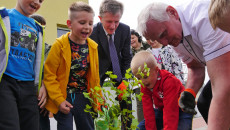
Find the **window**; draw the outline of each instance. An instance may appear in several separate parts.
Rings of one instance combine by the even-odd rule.
[[[60,36],[67,33],[68,32],[70,32],[69,27],[68,29],[67,25],[59,24],[57,24],[57,37],[61,37]]]

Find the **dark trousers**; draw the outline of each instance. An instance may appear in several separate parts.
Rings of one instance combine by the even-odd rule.
[[[84,111],[84,108],[85,110],[87,104],[89,105],[91,104],[89,100],[90,99],[85,98],[83,94],[81,93],[71,93],[73,94],[68,93],[67,95],[67,99],[66,100],[73,105],[73,107],[70,112],[71,113],[65,114],[59,111],[58,112],[57,114],[54,114],[54,118],[56,119],[57,123],[57,130],[73,130],[73,116],[74,118],[77,130],[94,130],[94,126],[93,119],[90,113]]]
[[[143,108],[143,106],[142,101],[139,101],[138,97],[136,97],[137,111],[137,118],[139,123],[144,119]],[[140,88],[137,88],[133,90],[136,95],[138,95],[142,92],[140,92]]]
[[[121,130],[129,130],[127,129],[131,128],[132,120],[129,115],[133,113],[126,113],[123,115],[121,115],[121,119],[122,123]],[[124,109],[126,109],[130,111],[132,110],[132,106],[131,97],[128,97],[127,101],[121,100],[123,101],[119,101],[121,111]],[[130,103],[126,102],[129,101],[130,101]]]
[[[126,113],[125,115],[121,115],[121,119],[122,123],[121,130],[127,130],[131,128],[132,120],[132,118],[128,115],[133,113]],[[124,109],[126,109],[130,111],[132,111],[132,102],[131,97],[128,97],[127,101],[121,100],[123,101],[119,101],[121,111]],[[103,86],[104,80],[108,77],[105,75],[101,78],[100,83],[100,85]],[[115,82],[114,87],[118,87],[119,86],[121,82],[118,82],[115,80],[112,81]],[[115,100],[118,100],[117,96]]]
[[[40,112],[39,119],[40,117],[39,122],[40,120],[39,125],[39,130],[50,130],[50,123],[49,116],[49,112],[45,114],[43,111],[41,114]],[[41,110],[42,109],[38,110],[41,111]]]
[[[3,76],[0,83],[0,105],[1,103],[0,112],[0,130],[38,130],[39,128],[39,114],[37,96],[37,87],[35,87],[34,82],[35,81],[20,81],[6,75],[3,75]]]
[[[206,122],[207,124],[208,120],[208,115],[211,102],[212,98],[212,91],[211,84],[210,79],[204,87],[200,95],[199,96],[197,103],[197,105],[198,109],[201,114],[203,118]]]

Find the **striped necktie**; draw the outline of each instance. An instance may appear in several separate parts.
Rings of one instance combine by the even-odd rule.
[[[117,74],[117,79],[115,79],[119,82],[121,81],[122,77],[120,67],[118,58],[116,49],[114,43],[113,38],[112,40],[112,35],[109,35],[109,47],[111,62],[112,62],[113,72],[116,76]]]

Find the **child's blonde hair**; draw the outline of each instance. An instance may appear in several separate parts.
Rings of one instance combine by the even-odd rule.
[[[131,65],[131,69],[134,75],[135,74],[137,73],[139,68],[142,70],[144,69],[144,64],[146,64],[149,69],[158,67],[156,60],[152,53],[151,53],[147,51],[143,50],[141,51],[140,51],[134,55],[133,59],[132,57]]]
[[[220,24],[222,20],[220,19],[222,18],[226,15],[230,15],[227,13],[230,13],[230,12],[228,12],[229,9],[227,8],[230,8],[230,4],[229,0],[211,0],[211,2],[209,8],[209,12],[208,10],[210,22],[213,28],[216,29],[219,24]]]
[[[73,12],[76,12],[85,11],[89,13],[92,13],[94,16],[95,14],[91,6],[86,3],[79,1],[80,2],[75,2],[71,4],[68,10],[68,16],[71,21],[75,16],[72,15]]]

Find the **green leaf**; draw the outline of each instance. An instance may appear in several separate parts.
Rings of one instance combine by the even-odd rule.
[[[110,92],[110,91],[106,91],[109,97],[110,96],[112,95]]]
[[[117,77],[117,75],[115,75],[111,74],[110,77],[112,79],[116,79]]]
[[[130,73],[131,72],[131,68],[128,68],[126,71],[126,73]]]
[[[108,71],[104,74],[108,75],[112,74],[112,71]]]
[[[83,94],[85,97],[89,97],[89,94],[91,93],[83,92]]]
[[[93,87],[92,89],[91,87],[90,89],[93,94],[94,90]]]
[[[97,86],[94,88],[96,91],[100,91],[101,89],[102,88]]]
[[[136,96],[140,102],[142,99],[143,93],[139,93],[141,94],[137,94]]]
[[[86,105],[86,109],[91,109],[92,107],[93,106],[89,106],[87,103]]]
[[[125,77],[127,79],[131,79],[132,77],[132,75],[131,74],[127,74],[126,72]]]
[[[128,84],[130,83],[125,80],[123,80],[123,81],[126,87],[127,86],[130,85]]]

